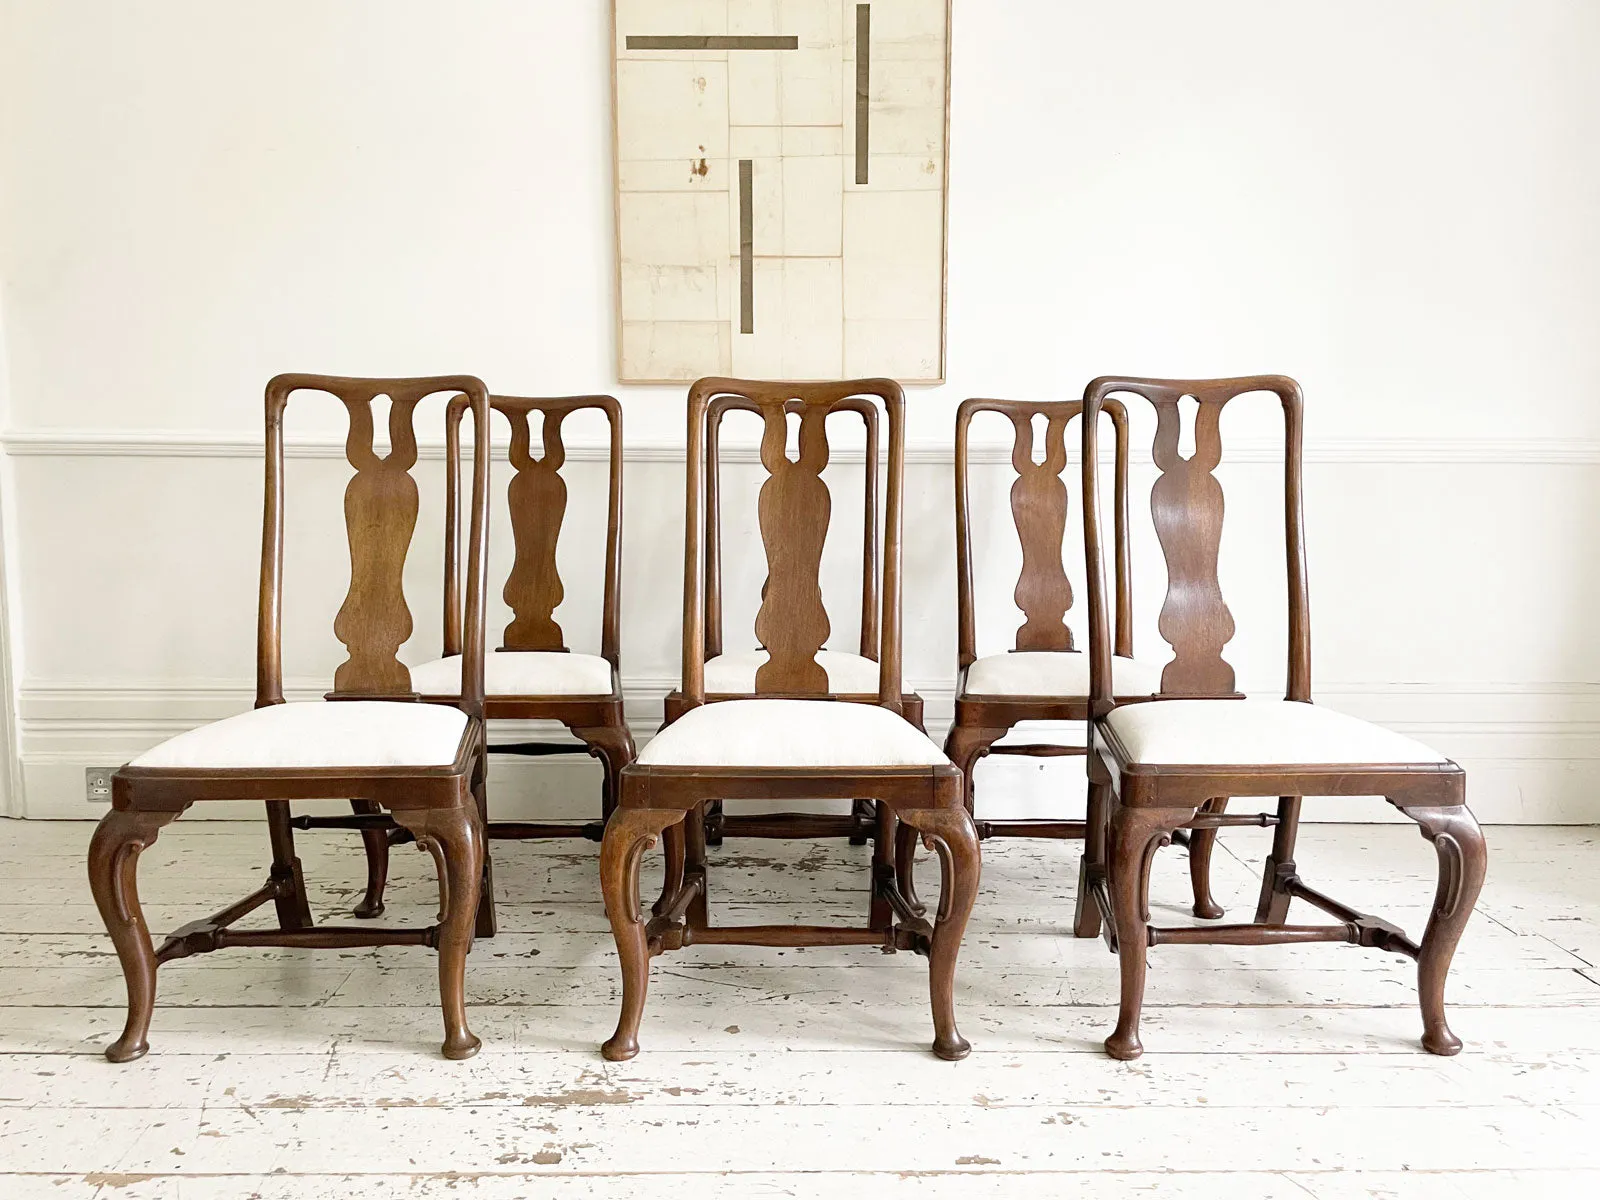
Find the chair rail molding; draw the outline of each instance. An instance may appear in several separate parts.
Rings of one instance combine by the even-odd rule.
[[[1309,464],[1417,464],[1600,465],[1600,439],[1534,438],[1363,437],[1307,440],[1304,457]],[[9,456],[87,458],[125,457],[259,460],[264,450],[258,435],[224,432],[52,428],[9,431],[0,436],[0,444]],[[1229,443],[1228,463],[1279,463],[1283,454],[1279,439],[1236,439]],[[623,457],[630,462],[682,463],[684,445],[670,441],[637,441],[626,444]],[[308,459],[343,459],[344,439],[331,436],[285,440],[287,456]],[[947,442],[911,441],[906,450],[907,465],[953,464],[953,446]],[[1010,466],[1010,442],[973,442],[971,462]],[[609,447],[601,441],[573,441],[566,446],[568,461],[607,462]],[[759,463],[759,445],[754,442],[725,441],[722,446],[723,462]],[[445,453],[442,441],[419,443],[419,458],[441,459]],[[861,449],[844,446],[831,457],[840,462],[860,461]],[[1148,460],[1148,448],[1135,447],[1135,458]]]

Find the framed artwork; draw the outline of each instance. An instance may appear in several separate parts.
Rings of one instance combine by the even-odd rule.
[[[949,2],[939,0],[614,0],[614,99],[620,379],[625,382],[678,382],[706,375],[801,379],[885,376],[908,382],[939,382],[944,373]]]

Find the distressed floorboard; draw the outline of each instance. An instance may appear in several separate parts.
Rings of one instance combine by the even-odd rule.
[[[596,890],[596,847],[580,843],[495,845],[502,936],[478,944],[468,967],[470,1014],[485,1051],[469,1063],[441,1061],[433,959],[425,949],[227,952],[163,968],[150,1058],[117,1068],[98,1054],[121,1026],[123,983],[83,879],[87,825],[0,824],[0,1047],[0,1198],[183,1200],[580,1195],[612,1200],[865,1195],[918,1200],[1172,1195],[1243,1200],[1600,1195],[1600,876],[1591,867],[1600,839],[1589,829],[1492,829],[1490,879],[1450,981],[1452,1020],[1468,1049],[1449,1061],[1422,1054],[1412,963],[1341,946],[1159,947],[1152,951],[1143,1061],[1115,1064],[1099,1048],[1115,1017],[1117,965],[1101,944],[1070,938],[1078,846],[1024,840],[986,843],[984,883],[958,974],[958,1014],[976,1052],[961,1065],[931,1058],[925,960],[906,953],[702,946],[655,961],[639,1059],[606,1065],[595,1051],[615,1020],[616,962]],[[712,912],[723,923],[860,922],[865,916],[867,850],[842,844],[735,841],[712,853]],[[1306,827],[1297,859],[1317,886],[1420,933],[1434,886],[1432,850],[1406,826]],[[144,858],[140,887],[157,934],[240,896],[262,878],[266,832],[255,824],[178,822]],[[361,894],[364,860],[352,835],[300,835],[316,914],[338,921]],[[1266,833],[1228,830],[1215,861],[1214,891],[1236,920],[1251,916]],[[438,900],[428,858],[396,850],[389,920],[429,923]],[[1188,924],[1186,857],[1177,847],[1159,856],[1151,894],[1155,921]],[[937,893],[937,870],[923,863],[924,891]]]

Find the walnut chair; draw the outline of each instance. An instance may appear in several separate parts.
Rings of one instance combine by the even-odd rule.
[[[124,970],[130,1006],[124,1032],[105,1052],[112,1061],[128,1062],[146,1053],[158,964],[232,946],[340,947],[420,944],[437,950],[447,1058],[468,1058],[480,1048],[465,1019],[464,978],[483,866],[482,794],[484,591],[488,481],[487,391],[475,377],[364,379],[282,374],[267,385],[265,507],[258,632],[256,709],[179,734],[135,759],[113,776],[113,805],[90,841],[88,868],[93,894]],[[350,655],[335,673],[334,691],[321,701],[285,703],[282,686],[283,414],[291,395],[305,390],[332,394],[348,411],[347,457],[355,471],[343,499],[351,560],[350,588],[333,628]],[[443,392],[464,393],[477,429],[471,499],[462,685],[453,706],[422,704],[397,653],[413,624],[401,587],[402,568],[418,513],[414,412],[421,399]],[[314,925],[293,840],[289,801],[351,796],[387,810],[434,856],[442,895],[438,923],[421,929]],[[136,891],[137,859],[165,827],[198,801],[265,800],[273,862],[264,886],[209,917],[181,927],[154,951]],[[375,450],[373,400],[389,397],[389,454]],[[234,923],[268,902],[275,904],[278,929],[235,930]]]
[[[804,384],[702,379],[689,391],[682,699],[684,708],[623,771],[620,800],[602,839],[601,881],[622,967],[623,995],[620,1023],[602,1051],[613,1062],[635,1056],[652,955],[693,944],[793,946],[866,945],[928,954],[936,1055],[957,1060],[970,1050],[956,1028],[953,1004],[954,965],[979,882],[980,851],[972,822],[962,802],[961,773],[904,714],[901,678],[901,555],[904,400],[899,385],[884,379]],[[874,908],[865,928],[802,926],[712,926],[707,916],[704,806],[720,799],[865,798],[874,800],[879,846],[888,845],[897,826],[920,834],[941,861],[943,887],[933,922],[903,893],[892,862],[874,861]],[[888,453],[877,692],[873,705],[837,697],[820,656],[829,628],[818,585],[818,568],[828,521],[829,494],[820,476],[828,461],[826,418],[861,396],[874,399],[888,417]],[[704,448],[710,404],[720,395],[741,395],[764,419],[761,459],[770,476],[760,488],[759,513],[769,572],[755,629],[769,656],[756,670],[753,695],[707,704]],[[638,909],[641,854],[663,832],[667,837],[667,885],[648,924]],[[799,418],[799,457],[785,453],[787,416]]]
[[[581,742],[522,741],[487,744],[487,752],[527,756],[587,753],[599,759],[604,770],[599,820],[582,823],[490,821],[486,807],[481,813],[489,840],[582,837],[598,842],[614,805],[619,770],[634,758],[634,744],[625,719],[619,672],[621,506],[623,454],[621,407],[612,396],[598,395],[556,398],[490,397],[490,407],[511,424],[510,463],[514,473],[507,490],[515,555],[502,593],[513,614],[498,651],[485,658],[485,720],[556,721]],[[567,507],[562,426],[567,415],[588,408],[603,411],[609,426],[608,499],[599,655],[571,652],[553,615],[565,595],[555,553]],[[462,630],[460,576],[460,426],[469,404],[460,396],[447,406],[445,579],[443,657],[410,668],[413,686],[430,702],[455,704],[460,685]],[[367,801],[352,801],[366,847],[369,885],[355,916],[368,919],[382,913],[390,846],[410,839],[410,831],[395,827]],[[484,887],[475,932],[487,938],[496,932],[491,861],[486,854]],[[531,416],[540,413],[542,450],[536,458],[532,446]],[[304,824],[349,824],[349,819],[300,818]]]
[[[967,811],[974,813],[974,770],[985,755],[1082,756],[1085,748],[1051,743],[995,744],[1023,721],[1087,722],[1089,706],[1089,659],[1077,648],[1065,618],[1074,600],[1062,557],[1068,513],[1067,429],[1082,412],[1082,401],[1037,402],[976,398],[963,401],[956,416],[955,463],[958,629],[958,669],[954,719],[944,750],[965,775]],[[969,436],[972,417],[985,411],[1003,415],[1013,425],[1011,511],[1022,553],[1022,567],[1013,595],[1024,619],[1009,653],[977,655],[969,481]],[[1126,409],[1112,398],[1103,405],[1114,429],[1113,530],[1116,599],[1113,692],[1119,698],[1144,698],[1160,691],[1162,665],[1133,658],[1127,507],[1128,485],[1128,433]],[[1101,927],[1099,910],[1087,893],[1087,863],[1103,859],[1107,812],[1104,787],[1089,787],[1085,820],[975,820],[979,837],[1010,836],[1087,840],[1074,921],[1077,937],[1096,937]],[[1190,861],[1196,915],[1213,919],[1223,914],[1211,896],[1209,881],[1214,831],[1202,831],[1192,837]],[[1043,423],[1042,447],[1034,444],[1037,423]]]
[[[723,394],[711,399],[707,418],[704,588],[706,600],[704,677],[708,701],[754,697],[756,673],[769,657],[766,649],[724,652],[720,445],[723,420],[729,412],[759,413],[759,407],[743,394]],[[834,413],[859,415],[864,425],[864,483],[859,652],[825,649],[817,652],[833,697],[867,703],[877,703],[878,669],[878,458],[880,438],[878,407],[866,397],[848,397],[833,407]],[[719,846],[726,834],[747,837],[845,836],[852,845],[863,845],[876,838],[876,814],[873,802],[857,799],[848,818],[793,813],[783,817],[728,817],[718,801],[707,805],[707,842]],[[922,729],[924,701],[916,692],[905,692],[901,708],[906,719]],[[665,698],[664,717],[668,724],[690,708],[680,690]],[[800,400],[792,397],[785,407],[785,414],[799,414]]]
[[[1256,945],[1332,941],[1400,953],[1417,960],[1425,1050],[1451,1056],[1462,1046],[1446,1023],[1443,999],[1447,970],[1484,880],[1487,850],[1478,824],[1465,804],[1465,774],[1459,766],[1409,737],[1311,704],[1309,620],[1302,514],[1302,394],[1296,382],[1280,375],[1202,381],[1102,378],[1091,381],[1084,395],[1082,457],[1091,665],[1090,779],[1109,789],[1113,814],[1108,858],[1091,866],[1091,892],[1109,920],[1121,970],[1120,1019],[1105,1048],[1116,1059],[1137,1059],[1148,947],[1164,944]],[[1285,421],[1285,515],[1289,630],[1286,699],[1244,699],[1236,693],[1234,671],[1221,655],[1236,629],[1217,582],[1224,495],[1213,473],[1223,458],[1219,424],[1222,408],[1238,395],[1263,392],[1277,396]],[[1128,705],[1114,702],[1113,636],[1106,610],[1097,484],[1098,416],[1114,393],[1143,397],[1157,413],[1151,510],[1169,576],[1159,627],[1175,654],[1163,671],[1160,697]],[[1327,896],[1301,880],[1293,855],[1303,796],[1382,796],[1417,824],[1436,850],[1440,874],[1434,903],[1420,946],[1392,924]],[[1147,889],[1153,855],[1179,828],[1214,829],[1229,822],[1222,809],[1230,796],[1279,796],[1276,812],[1250,821],[1276,826],[1254,922],[1206,927],[1151,926]],[[1288,925],[1290,901],[1298,899],[1334,918],[1332,924]],[[1180,456],[1181,400],[1196,401],[1193,455]]]

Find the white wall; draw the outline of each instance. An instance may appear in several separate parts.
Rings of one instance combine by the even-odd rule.
[[[1320,699],[1424,737],[1465,762],[1479,813],[1493,820],[1600,820],[1600,648],[1589,620],[1600,509],[1600,80],[1600,8],[1586,0],[1364,0],[1324,6],[1275,0],[1106,4],[1075,0],[957,0],[953,39],[948,384],[911,394],[906,675],[929,698],[931,726],[948,720],[954,649],[949,445],[954,407],[965,395],[1072,396],[1095,373],[1206,375],[1284,370],[1306,385],[1315,676]],[[602,1],[278,0],[273,4],[0,0],[0,360],[7,372],[0,502],[23,780],[12,813],[83,816],[82,766],[115,762],[177,727],[248,704],[252,676],[261,384],[278,370],[387,374],[472,371],[503,392],[615,391],[625,399],[628,445],[624,668],[640,730],[650,728],[677,666],[682,391],[615,385],[607,5]],[[1235,528],[1224,550],[1224,584],[1242,630],[1232,649],[1247,688],[1281,687],[1282,601],[1267,412],[1228,416],[1239,457],[1222,472]],[[314,689],[339,658],[328,627],[344,585],[341,536],[310,503],[337,504],[336,414],[296,414],[304,518],[292,547],[290,673]],[[1006,644],[1015,547],[1000,532],[1009,470],[998,460],[979,482],[993,540],[983,564],[988,645]],[[1040,812],[1075,789],[1077,766],[995,762],[979,769],[981,802]],[[590,765],[523,774],[504,801],[586,807]],[[599,590],[582,546],[568,538],[569,616],[580,635]],[[1153,651],[1161,566],[1147,537],[1140,555],[1140,643]],[[420,658],[436,631],[432,544],[413,561]],[[598,467],[579,464],[572,491],[597,496]]]

